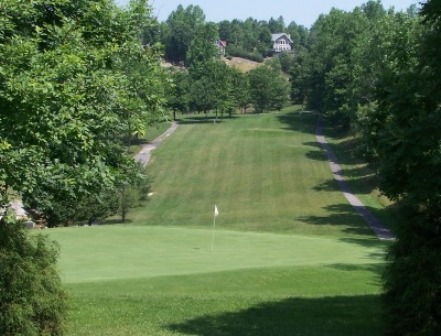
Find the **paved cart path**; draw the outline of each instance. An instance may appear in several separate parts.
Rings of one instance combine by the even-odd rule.
[[[175,120],[170,127],[163,133],[151,142],[143,146],[139,153],[135,156],[135,161],[139,162],[142,166],[146,166],[149,163],[151,155],[151,151],[152,151],[157,148],[157,146],[169,136],[177,129],[178,125],[178,124]]]
[[[394,237],[390,230],[386,228],[381,221],[370,212],[364,205],[357,196],[354,195],[344,177],[342,168],[338,162],[337,158],[328,143],[323,133],[323,122],[321,117],[319,117],[316,132],[316,137],[317,141],[321,146],[327,156],[334,179],[337,181],[345,197],[358,214],[359,214],[372,229],[380,240],[389,240],[394,239]]]

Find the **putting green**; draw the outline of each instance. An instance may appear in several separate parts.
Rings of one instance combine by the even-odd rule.
[[[64,282],[70,283],[155,277],[160,276],[215,272],[230,270],[292,266],[328,265],[339,264],[363,264],[382,263],[384,259],[384,244],[372,239],[342,239],[296,235],[290,235],[219,230],[215,230],[214,250],[212,250],[212,229],[193,229],[170,227],[157,227],[121,226],[117,225],[53,229],[49,231],[50,237],[59,242],[61,249],[59,264]]]

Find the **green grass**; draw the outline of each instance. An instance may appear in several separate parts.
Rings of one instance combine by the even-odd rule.
[[[381,300],[381,276],[386,243],[376,240],[372,232],[354,212],[338,189],[334,188],[329,166],[314,137],[316,115],[309,113],[301,113],[292,108],[279,113],[243,116],[217,123],[198,121],[192,116],[182,122],[178,130],[154,151],[148,171],[154,179],[151,200],[143,207],[129,214],[131,224],[52,229],[48,233],[61,244],[60,268],[71,298],[71,305],[68,335],[358,335],[381,335],[383,331]],[[220,208],[215,230],[214,251],[212,245],[214,203]]]
[[[134,224],[162,225],[192,227],[205,227],[211,223],[214,204],[218,206],[221,215],[219,225],[224,228],[231,229],[336,236],[372,236],[371,231],[354,212],[338,189],[323,190],[322,186],[333,178],[323,152],[317,150],[314,133],[316,116],[313,114],[286,112],[246,116],[217,123],[184,123],[153,155],[148,170],[154,181],[152,187],[154,194],[147,206],[131,215]]]
[[[379,241],[348,238],[337,239],[312,236],[293,235],[215,230],[214,248],[212,251],[212,230],[154,227],[118,226],[104,227],[86,227],[51,230],[51,238],[62,242],[63,252],[60,261],[63,279],[66,283],[73,283],[190,274],[254,268],[346,264],[362,265],[382,262],[384,244]]]
[[[132,140],[132,144],[130,148],[130,152],[134,154],[138,153],[142,148],[143,146],[157,138],[160,135],[165,131],[171,126],[171,122],[167,121],[164,121],[157,124],[147,127],[145,131],[144,135],[137,140]]]
[[[378,291],[378,266],[343,267],[338,264],[325,267],[301,267],[269,268],[165,277],[82,284],[71,287],[75,294],[72,313],[71,335],[291,335],[380,335],[382,330],[380,297]]]
[[[211,230],[174,228],[109,226],[105,227],[87,227],[50,230],[51,236],[62,243],[63,252],[60,262],[64,279],[71,294],[70,335],[303,335],[381,335],[380,277],[384,245],[379,241],[360,239],[331,238],[230,231],[216,231],[215,250],[211,250]]]

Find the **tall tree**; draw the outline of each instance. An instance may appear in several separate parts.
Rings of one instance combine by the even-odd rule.
[[[275,68],[268,65],[264,65],[256,68],[249,72],[249,80],[251,99],[256,112],[260,113],[273,108],[279,109],[287,102],[288,98],[289,84],[287,80],[278,69]]]
[[[52,226],[76,216],[85,200],[97,200],[103,191],[130,181],[134,163],[125,151],[122,136],[128,130],[127,115],[131,115],[130,128],[136,131],[141,124],[138,120],[155,117],[138,111],[150,111],[153,115],[160,113],[161,89],[153,87],[159,83],[153,77],[160,75],[158,51],[154,47],[144,48],[140,40],[142,29],[140,18],[149,18],[147,0],[134,0],[126,11],[119,9],[109,0],[85,0],[81,1],[47,0],[25,1],[5,0],[0,3],[0,118],[0,208],[8,207],[12,191],[14,197],[21,197],[26,205],[47,215]],[[50,243],[39,237],[34,244],[8,211],[0,220],[1,239],[0,246],[0,279],[2,288],[0,310],[0,333],[7,335],[24,335],[61,334],[64,304],[54,267],[56,252]],[[128,63],[145,66],[144,80],[135,76]],[[142,85],[149,89],[141,90]]]
[[[407,217],[397,230],[397,239],[392,246],[388,256],[388,264],[385,276],[386,301],[389,320],[389,332],[393,335],[441,335],[441,329],[441,232],[441,141],[441,130],[439,126],[441,122],[441,81],[439,77],[441,66],[439,55],[441,54],[441,7],[439,1],[432,0],[423,5],[423,33],[415,40],[419,42],[413,50],[406,49],[404,45],[396,44],[395,54],[391,55],[394,61],[394,70],[385,74],[384,82],[379,91],[379,108],[387,110],[388,116],[383,131],[379,148],[381,188],[392,199],[401,200],[405,205]],[[401,31],[397,38],[404,37]]]
[[[190,5],[185,8],[181,5],[179,5],[176,10],[171,13],[166,21],[166,31],[163,36],[165,47],[165,57],[172,62],[177,63],[185,62],[187,57],[187,53],[191,43],[192,42],[199,27],[205,23],[205,15],[202,9],[198,6]]]
[[[219,38],[217,26],[213,23],[207,23],[199,26],[195,32],[194,38],[191,42],[187,53],[186,62],[186,66],[190,68],[190,71],[193,76],[200,76],[209,63],[213,62],[213,60],[219,57],[218,47],[215,44]]]

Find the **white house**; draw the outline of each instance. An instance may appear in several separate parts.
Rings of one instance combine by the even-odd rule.
[[[276,34],[272,34],[273,50],[274,53],[287,52],[291,52],[292,50],[292,46],[293,42],[291,39],[290,34],[282,33],[278,33]]]

